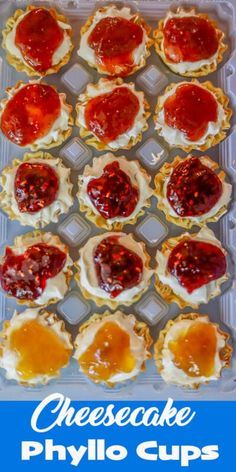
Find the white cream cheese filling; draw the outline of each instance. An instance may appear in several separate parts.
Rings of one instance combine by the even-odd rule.
[[[106,153],[106,154],[97,158],[94,158],[92,167],[86,165],[83,175],[79,177],[80,186],[79,195],[79,199],[88,207],[92,209],[95,214],[101,216],[88,195],[87,190],[88,183],[95,178],[100,178],[106,166],[114,162],[118,162],[120,169],[128,175],[131,181],[132,185],[137,187],[139,191],[139,196],[137,204],[132,213],[127,217],[119,217],[111,218],[106,220],[109,225],[115,222],[124,222],[130,220],[136,216],[145,205],[147,201],[151,196],[153,192],[149,185],[150,180],[147,175],[140,172],[140,165],[135,161],[128,161],[124,156],[116,158],[112,153]]]
[[[99,320],[88,325],[85,330],[78,334],[75,341],[76,350],[73,356],[78,362],[83,353],[91,346],[97,333],[106,323],[111,322],[116,324],[130,336],[130,350],[136,362],[136,364],[132,371],[127,373],[120,371],[110,377],[106,381],[113,383],[122,382],[137,376],[140,372],[144,363],[148,356],[144,337],[138,335],[134,330],[136,320],[133,315],[124,315],[121,311],[117,311],[116,313],[106,316]],[[83,372],[81,365],[80,367],[81,372]]]
[[[42,148],[48,145],[53,142],[57,142],[59,137],[63,131],[69,130],[69,123],[70,115],[69,106],[65,102],[65,94],[57,92],[59,96],[61,107],[61,113],[59,117],[55,120],[50,130],[46,135],[41,138],[37,139],[32,143],[23,147],[30,147],[31,145],[35,145]],[[22,83],[19,87],[15,88],[11,88],[8,92],[8,100],[11,100],[14,96],[16,94],[23,88],[28,85],[40,84],[40,80],[34,80],[27,83]],[[8,102],[3,104],[0,114],[0,119],[5,107]],[[43,85],[49,85],[48,83]]]
[[[71,26],[61,21],[57,21],[58,25],[63,31],[64,38],[62,42],[59,46],[55,51],[52,58],[52,67],[60,63],[60,62],[66,55],[70,50],[72,44],[70,36],[67,33],[68,30],[71,30]],[[21,60],[26,66],[31,68],[34,70],[25,60],[20,50],[15,43],[16,31],[17,26],[22,20],[29,12],[25,12],[18,18],[13,27],[11,31],[7,34],[5,42],[7,51],[12,55]]]
[[[125,146],[128,145],[131,139],[135,139],[143,129],[146,124],[145,112],[144,103],[144,96],[143,92],[136,92],[134,83],[123,83],[117,86],[116,79],[112,80],[101,78],[97,84],[88,84],[85,94],[80,95],[80,102],[77,106],[77,121],[79,125],[87,129],[85,117],[85,112],[86,106],[89,100],[94,98],[100,95],[112,92],[115,88],[128,88],[137,98],[139,102],[139,110],[134,120],[133,126],[124,133],[120,135],[114,140],[108,143],[109,147],[116,150]],[[99,136],[98,138],[95,133],[91,133],[97,138],[100,142]]]
[[[59,320],[55,320],[53,315],[46,319],[43,313],[40,315],[40,308],[32,309],[30,308],[19,314],[17,311],[15,311],[5,334],[9,338],[12,332],[19,329],[27,322],[32,320],[36,320],[45,327],[49,327],[62,340],[65,345],[64,347],[72,350],[73,347],[70,341],[70,337],[68,333],[62,328],[62,322]],[[17,369],[17,365],[19,361],[19,356],[16,351],[14,351],[6,344],[2,351],[2,356],[0,356],[0,368],[5,369],[6,373],[6,378],[9,379],[15,380],[19,382],[23,381]],[[27,383],[34,385],[41,383],[46,383],[56,376],[48,374],[44,374],[38,375],[28,380]]]
[[[130,234],[128,235],[121,232],[107,232],[107,233],[98,235],[90,239],[80,250],[80,258],[78,262],[80,269],[80,279],[82,287],[88,291],[91,295],[105,300],[114,300],[114,302],[126,302],[131,301],[134,297],[142,292],[149,284],[153,271],[146,267],[146,254],[144,253],[143,246],[140,242],[136,242]],[[93,259],[95,250],[102,240],[107,238],[110,236],[117,237],[119,243],[129,250],[133,251],[137,255],[142,259],[143,265],[143,272],[141,280],[137,285],[131,288],[123,290],[118,296],[113,299],[110,296],[108,292],[99,287],[94,261]]]
[[[210,211],[199,216],[191,216],[185,217],[192,221],[196,222],[196,224],[206,220],[207,219],[212,217],[217,214],[220,209],[229,204],[231,197],[232,189],[232,185],[226,182],[221,180],[222,184],[222,193],[219,199],[216,203],[211,209]],[[183,218],[177,214],[172,207],[166,197],[167,193],[167,187],[171,177],[170,177],[165,180],[164,187],[164,192],[165,196],[162,200],[163,203],[168,210],[169,215],[175,218]],[[212,169],[212,164],[210,160],[203,156],[199,158],[202,164]],[[161,198],[158,196],[159,200]]]
[[[220,285],[222,278],[218,279],[206,284],[190,293],[179,283],[177,278],[170,273],[167,268],[169,255],[165,254],[158,250],[157,253],[156,258],[158,266],[156,270],[159,278],[162,283],[169,286],[176,295],[180,297],[188,303],[192,304],[207,303],[211,297],[213,292],[215,296],[221,293]],[[192,237],[190,233],[185,233],[182,235],[194,240],[208,242],[218,247],[225,253],[219,240],[215,236],[212,230],[207,227],[203,227],[196,236]]]
[[[213,380],[217,380],[220,376],[221,370],[224,366],[224,362],[220,358],[220,353],[221,349],[225,346],[225,340],[223,336],[218,331],[216,327],[215,328],[217,340],[217,343],[214,361],[214,371],[211,376],[207,377],[202,375],[198,376],[190,376],[183,370],[177,367],[174,362],[174,356],[168,346],[170,341],[176,341],[180,335],[194,324],[199,323],[199,322],[208,324],[209,322],[208,317],[201,316],[199,319],[193,320],[184,319],[174,323],[167,333],[165,337],[164,344],[162,351],[162,360],[163,370],[160,372],[165,382],[185,386],[192,386],[197,383],[202,383]]]
[[[49,278],[46,281],[46,286],[39,297],[34,300],[34,303],[39,306],[44,305],[50,302],[54,299],[62,299],[68,290],[67,280],[67,276],[68,270],[72,267],[73,263],[69,255],[66,250],[66,246],[62,243],[59,242],[59,238],[51,233],[47,232],[43,232],[38,235],[32,235],[32,233],[26,234],[22,236],[18,236],[15,240],[13,246],[10,246],[14,253],[14,254],[18,255],[22,254],[26,251],[28,247],[38,244],[43,243],[48,245],[57,247],[60,250],[67,254],[66,262],[63,268],[55,277]]]
[[[96,54],[94,50],[90,47],[88,43],[88,39],[91,33],[95,27],[103,18],[110,17],[120,17],[127,20],[131,20],[134,16],[131,12],[129,7],[125,7],[118,9],[115,5],[111,5],[105,8],[103,12],[100,8],[94,15],[92,23],[88,29],[81,37],[79,50],[77,51],[78,55],[88,62],[93,66],[97,66]],[[143,39],[141,44],[136,48],[134,50],[132,54],[134,66],[139,65],[142,60],[144,59],[147,52],[147,45],[148,38],[145,30],[143,28]]]
[[[218,134],[221,129],[223,122],[225,118],[225,112],[221,104],[217,100],[214,93],[202,86],[202,88],[212,94],[217,102],[218,110],[218,116],[216,122],[208,122],[207,128],[203,136],[197,141],[192,141],[187,138],[183,132],[176,128],[171,127],[167,125],[165,121],[164,104],[167,98],[174,94],[178,86],[185,84],[191,84],[191,82],[182,82],[174,85],[169,91],[164,93],[160,98],[160,102],[159,103],[161,108],[156,119],[155,128],[158,132],[170,145],[175,146],[182,145],[186,146],[191,145],[199,146],[205,144],[206,139],[209,135],[214,136]],[[196,84],[196,86],[201,87],[200,83]]]
[[[55,200],[49,205],[35,213],[21,212],[17,204],[14,191],[15,178],[18,168],[16,167],[11,168],[5,175],[5,182],[0,181],[2,187],[5,194],[4,198],[2,198],[2,206],[11,207],[13,213],[20,220],[22,224],[32,226],[39,224],[43,225],[58,221],[58,216],[63,213],[66,213],[73,204],[73,199],[71,194],[72,190],[72,185],[70,181],[70,170],[60,164],[61,160],[58,158],[48,159],[40,159],[31,159],[27,161],[22,161],[22,163],[41,164],[49,165],[57,174],[59,182],[59,188]]]
[[[165,61],[166,65],[170,67],[173,71],[179,74],[183,74],[187,72],[193,72],[198,70],[207,65],[213,65],[217,66],[217,61],[218,53],[220,46],[220,42],[218,48],[215,54],[206,59],[204,59],[197,61],[184,61],[177,63],[172,62],[168,60],[165,55]],[[169,11],[165,19],[163,28],[169,19],[174,18],[192,17],[194,16],[198,17],[194,9],[189,11],[187,11],[180,9],[180,11],[176,12]],[[161,47],[164,55],[164,37],[163,39]]]

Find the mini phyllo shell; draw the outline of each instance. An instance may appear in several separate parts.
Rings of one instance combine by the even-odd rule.
[[[157,260],[156,277],[156,289],[169,304],[174,302],[182,308],[189,306],[195,308],[217,296],[221,293],[221,285],[228,279],[227,268],[227,254],[219,241],[211,230],[205,226],[198,233],[194,234],[185,233],[178,237],[174,237],[167,240],[162,244],[162,249],[157,251],[156,260]]]
[[[77,360],[81,371],[95,383],[102,383],[107,385],[113,387],[120,383],[135,379],[140,373],[145,370],[145,361],[151,357],[150,348],[152,341],[148,326],[143,322],[138,321],[132,314],[127,315],[120,311],[118,311],[113,314],[106,312],[102,315],[96,314],[83,324],[80,328],[74,344],[76,349],[73,357]]]
[[[110,232],[90,238],[88,241],[79,251],[80,258],[76,264],[78,271],[75,278],[85,298],[91,299],[99,306],[106,305],[115,310],[120,304],[125,305],[130,305],[138,300],[140,297],[148,288],[153,271],[149,268],[150,257],[146,251],[144,243],[135,241],[131,234],[128,235],[121,232]]]
[[[79,186],[78,197],[80,204],[80,210],[86,213],[87,218],[98,226],[109,230],[113,229],[117,230],[121,230],[124,224],[135,224],[138,218],[144,214],[144,207],[150,207],[150,198],[153,192],[149,185],[151,178],[147,173],[140,165],[138,161],[129,161],[123,156],[115,157],[112,153],[108,153],[93,160],[92,166],[87,165],[84,170],[83,174],[79,176]]]
[[[19,304],[24,304],[31,307],[46,306],[56,302],[63,298],[69,287],[70,280],[72,275],[72,269],[73,263],[69,255],[68,247],[62,243],[58,236],[48,232],[34,231],[15,238],[13,246],[6,246],[5,252],[0,261],[0,285],[5,294],[16,299]]]
[[[205,76],[215,71],[222,60],[224,52],[227,50],[227,46],[224,42],[224,34],[219,27],[216,21],[214,21],[205,13],[197,13],[195,9],[186,9],[179,7],[176,12],[169,11],[164,19],[160,20],[157,28],[153,33],[155,44],[155,48],[157,53],[168,68],[179,75],[187,77],[196,77]]]
[[[223,92],[221,88],[217,88],[209,81],[201,83],[194,79],[190,82],[173,83],[168,85],[163,95],[159,96],[154,117],[155,128],[160,136],[168,143],[170,147],[180,148],[189,153],[193,149],[204,151],[214,146],[224,139],[226,135],[226,131],[230,128],[230,119],[233,111],[228,107],[229,99]]]
[[[194,226],[202,226],[208,223],[218,221],[221,216],[226,213],[230,201],[232,190],[232,185],[226,181],[226,175],[216,162],[207,156],[197,157],[190,155],[184,158],[177,156],[172,163],[165,163],[155,177],[155,192],[158,202],[157,207],[164,212],[166,219],[172,223],[187,228]]]
[[[147,121],[150,115],[149,111],[149,106],[144,97],[143,92],[135,91],[135,83],[124,83],[121,78],[108,79],[102,77],[97,84],[88,83],[85,93],[80,95],[76,107],[77,116],[76,120],[76,124],[80,129],[80,136],[90,145],[94,147],[98,150],[109,150],[113,151],[121,149],[130,149],[142,139],[142,133],[148,129]]]
[[[66,95],[57,91],[55,87],[41,82],[37,80],[26,83],[20,81],[13,87],[6,89],[7,98],[2,100],[0,104],[0,128],[5,137],[13,143],[19,146],[29,148],[33,151],[45,148],[49,149],[60,145],[71,135],[73,123],[72,112],[72,106],[66,102]]]
[[[99,8],[90,18],[81,29],[81,37],[78,55],[84,59],[92,67],[96,68],[99,73],[114,76],[121,76],[125,77],[134,73],[141,68],[145,66],[147,57],[151,54],[149,50],[154,41],[148,37],[151,29],[145,22],[137,12],[132,13],[129,7],[118,8],[114,5]]]
[[[39,384],[45,384],[55,378],[60,376],[61,369],[68,365],[72,353],[73,347],[71,341],[71,335],[66,331],[64,322],[58,319],[56,314],[48,312],[42,309],[34,309],[30,308],[21,313],[15,311],[13,317],[9,320],[4,322],[3,329],[0,334],[0,367],[5,370],[5,375],[7,379],[16,380],[17,382],[26,386],[35,386]]]
[[[219,379],[223,369],[230,366],[232,354],[232,348],[228,343],[229,335],[221,330],[218,325],[210,321],[207,315],[200,315],[196,313],[180,314],[175,320],[170,320],[162,331],[160,331],[158,339],[154,346],[154,357],[157,368],[164,381],[171,384],[194,389],[198,388],[201,384],[205,384]]]
[[[70,170],[64,166],[61,159],[40,151],[34,154],[26,153],[22,160],[14,159],[11,166],[5,168],[2,172],[0,179],[0,183],[2,190],[0,193],[0,206],[8,215],[13,220],[17,220],[23,225],[32,226],[36,228],[42,228],[52,222],[57,222],[60,215],[68,212],[69,208],[73,205],[72,190],[72,184],[70,180]]]
[[[28,6],[25,11],[18,9],[15,12],[7,21],[2,33],[3,37],[2,45],[6,52],[6,59],[17,71],[24,72],[29,76],[45,76],[59,71],[69,61],[73,48],[72,39],[72,29],[65,16],[59,13],[53,8],[48,9],[44,7]]]

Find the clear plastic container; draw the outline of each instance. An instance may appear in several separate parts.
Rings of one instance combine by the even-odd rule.
[[[147,370],[138,377],[136,381],[115,389],[109,389],[95,385],[79,372],[76,362],[72,360],[69,367],[64,369],[61,377],[46,386],[32,389],[22,387],[0,375],[0,399],[15,399],[19,400],[40,399],[57,389],[75,399],[118,400],[156,400],[165,399],[169,396],[175,399],[199,399],[230,400],[235,399],[236,381],[235,354],[234,353],[232,368],[224,372],[221,380],[202,387],[197,392],[166,385],[158,374],[152,360],[147,362]],[[149,0],[125,2],[130,6],[139,11],[152,28],[156,28],[158,20],[164,16],[169,8],[175,8],[179,6],[196,6],[199,11],[208,13],[212,18],[216,18],[226,34],[226,39],[229,47],[223,62],[216,72],[200,80],[211,80],[213,84],[221,87],[229,96],[234,112],[236,107],[236,2],[222,1],[208,1],[176,2]],[[75,48],[70,61],[59,74],[51,76],[44,81],[56,85],[59,91],[66,92],[68,101],[74,106],[76,102],[77,94],[84,90],[87,82],[92,81],[96,82],[100,76],[81,59],[77,55],[80,28],[90,14],[104,2],[86,1],[27,2],[19,0],[10,0],[0,2],[1,27],[16,8],[23,7],[30,3],[53,5],[63,11],[70,21],[73,28]],[[152,198],[152,207],[138,221],[135,227],[127,225],[124,230],[133,232],[135,237],[145,240],[148,251],[154,260],[155,253],[164,238],[181,234],[181,228],[166,221],[163,216],[156,208],[156,199]],[[148,130],[144,133],[142,141],[129,151],[119,151],[117,155],[125,154],[128,158],[139,159],[141,163],[153,177],[165,160],[172,161],[176,154],[186,155],[178,149],[168,150],[155,132],[151,117]],[[84,218],[84,214],[79,214],[79,206],[75,196],[75,202],[69,213],[61,216],[58,224],[50,224],[44,229],[58,234],[69,244],[72,260],[78,260],[78,248],[88,237],[98,233],[98,229]],[[168,83],[183,80],[168,70],[152,48],[152,55],[148,58],[146,67],[127,79],[136,82],[137,89],[143,89],[151,106],[151,110],[153,114],[158,95]],[[175,304],[168,306],[156,293],[152,282],[149,289],[138,303],[128,309],[120,306],[127,313],[132,313],[149,324],[155,342],[159,331],[169,319],[175,317],[181,312]],[[94,302],[85,301],[74,281],[71,282],[71,290],[57,306],[49,306],[49,311],[56,311],[60,317],[65,318],[69,330],[75,335],[81,322],[93,313],[97,312],[102,313],[105,309],[96,307]],[[235,269],[232,267],[232,277],[222,296],[200,307],[199,312],[208,314],[211,320],[219,322],[231,335],[232,339],[236,337],[236,294]],[[71,138],[59,148],[53,149],[49,152],[55,156],[60,155],[73,172],[74,196],[77,190],[77,178],[86,163],[91,163],[93,157],[101,154],[83,143],[79,137],[79,130],[75,125]],[[206,152],[226,170],[232,183],[236,184],[236,161],[235,157],[236,141],[235,112],[227,140]],[[234,260],[236,251],[236,206],[232,204],[228,212],[218,223],[211,226]],[[33,229],[29,227],[22,227],[19,223],[8,220],[5,214],[0,213],[0,229],[1,253],[6,243],[11,244],[15,236]],[[28,81],[26,74],[16,72],[4,59],[5,53],[1,51],[3,59],[1,65],[1,93],[3,97],[5,87],[12,86],[20,79]],[[1,135],[0,143],[1,169],[15,158],[23,156],[25,151],[12,144]],[[15,308],[22,312],[25,308],[20,306],[0,293],[0,322],[11,317]],[[155,238],[156,228],[159,232]]]

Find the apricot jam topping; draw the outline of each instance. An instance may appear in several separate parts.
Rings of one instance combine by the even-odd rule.
[[[170,18],[166,23],[163,30],[164,37],[164,41],[163,43],[165,55],[170,62],[174,63],[178,63],[186,61],[191,62],[199,61],[210,58],[212,56],[216,53],[219,45],[219,42],[216,30],[208,20],[197,16],[185,16],[187,17],[175,18]]]
[[[98,22],[89,36],[88,41],[89,46],[95,51],[96,56],[96,60],[99,65],[104,71],[116,75],[116,71],[118,67],[120,71],[119,76],[123,76],[128,75],[131,71],[134,63],[133,54],[134,50],[143,42],[143,29],[135,22],[119,17],[107,17],[102,19]]]
[[[58,24],[51,11],[41,8],[37,8],[26,14],[16,27],[15,44],[20,50],[23,57],[27,64],[35,70],[42,73],[48,70],[53,65],[52,61],[54,52],[58,49],[62,42],[64,37],[63,31]]]
[[[172,250],[168,260],[167,268],[170,273],[177,278],[181,286],[182,286],[190,293],[206,284],[218,279],[224,275],[226,271],[226,257],[220,248],[213,244],[206,242],[188,239],[182,241]]]
[[[100,214],[106,219],[118,217],[127,217],[132,214],[137,204],[139,196],[139,190],[133,186],[129,177],[125,172],[121,170],[118,161],[114,161],[104,167],[103,174],[98,178],[90,180],[87,187],[87,191],[91,201]]]
[[[108,380],[113,376],[120,373],[130,373],[135,368],[136,362],[130,350],[130,336],[116,323],[109,321],[102,325],[96,334],[91,345],[87,349],[79,358],[79,362],[82,369],[89,377],[96,381],[104,381]]]
[[[130,91],[128,87],[116,87],[115,89],[108,93],[103,94],[90,100],[86,106],[85,111],[85,117],[86,127],[98,137],[103,143],[108,143],[114,140],[119,136],[131,129],[134,123],[135,118],[139,110],[139,101],[135,94]]]
[[[222,194],[222,183],[218,176],[207,166],[201,163],[200,158],[192,157],[178,164],[174,169],[167,185],[167,198],[171,206],[178,216],[183,217],[193,217],[202,215],[210,211],[218,201]]]
[[[209,323],[204,323],[199,321],[199,322],[194,323],[181,333],[176,340],[169,341],[168,346],[174,357],[173,361],[175,365],[186,373],[189,377],[200,377],[198,376],[210,377],[214,372],[215,358],[217,343],[215,326]]]
[[[166,124],[171,127],[182,131],[188,140],[193,141],[197,141],[202,138],[207,130],[208,124],[210,122],[216,122],[218,117],[218,104],[212,93],[205,89],[194,84],[183,84],[178,86],[173,94],[167,98],[164,104],[164,115]]]
[[[41,163],[22,163],[18,168],[16,173],[14,186],[15,198],[20,212],[35,213],[50,205],[55,200],[59,187],[59,180],[57,175],[53,168],[50,165]]]
[[[110,297],[113,298],[117,297],[123,290],[129,289],[139,284],[142,277],[143,269],[143,263],[141,258],[136,254],[119,243],[119,238],[111,236],[103,239],[98,245],[94,253],[94,262],[99,286],[104,290],[109,293]]]
[[[8,139],[19,146],[25,146],[32,143],[48,134],[52,126],[61,113],[61,106],[59,94],[51,86],[44,84],[37,83],[26,85],[17,91],[11,99],[7,103],[3,111],[1,119],[1,130]]]
[[[34,378],[40,375],[46,375],[55,376],[61,368],[67,364],[70,357],[71,351],[51,328],[43,325],[35,319],[24,322],[21,327],[12,331],[9,342],[11,350],[15,351],[19,357],[19,358],[16,368],[23,382]]]
[[[11,295],[19,299],[35,300],[42,294],[46,286],[47,279],[55,277],[64,267],[66,260],[66,254],[56,247],[41,243],[28,247],[24,254],[16,255],[9,246],[6,250],[3,262],[0,266],[0,280],[2,288],[9,295]]]

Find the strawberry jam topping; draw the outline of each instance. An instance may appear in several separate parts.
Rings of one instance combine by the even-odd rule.
[[[104,167],[103,174],[98,178],[90,180],[87,187],[87,191],[91,201],[100,214],[106,219],[118,217],[127,217],[132,214],[138,202],[139,194],[137,187],[133,187],[130,178],[125,172],[121,170],[118,161],[114,161]]]
[[[191,141],[197,141],[202,138],[207,130],[208,124],[210,122],[216,122],[218,115],[218,107],[217,102],[213,95],[207,90],[199,86],[192,84],[183,84],[178,86],[173,94],[167,98],[164,104],[164,111],[165,121],[167,125],[183,132],[187,139]]]
[[[168,260],[168,271],[177,278],[180,285],[186,289],[188,293],[192,293],[195,290],[223,276],[226,271],[226,259],[224,254],[221,249],[213,244],[201,241],[188,239],[180,242],[172,251]]]
[[[202,215],[210,211],[218,201],[222,194],[222,183],[218,176],[207,166],[203,165],[200,159],[192,156],[191,158],[187,159],[176,166],[172,173],[167,186],[167,198],[171,206],[177,215],[181,217],[193,217]]]
[[[139,284],[142,277],[143,267],[142,259],[136,254],[119,243],[119,238],[111,236],[103,239],[96,248],[94,255],[94,260],[97,277],[99,285],[101,288],[110,294],[111,298],[117,297],[123,290],[130,289]]]
[[[47,279],[55,277],[64,267],[66,260],[66,254],[57,248],[43,243],[41,243],[28,247],[23,254],[18,255],[13,252],[11,248],[6,248],[6,251],[2,265],[0,267],[0,276],[1,286],[4,291],[18,299],[35,300],[42,294],[46,286]]]
[[[137,24],[130,20],[119,17],[106,17],[99,21],[89,36],[88,41],[89,46],[95,51],[97,62],[104,70],[112,75],[116,73],[118,67],[119,69],[119,76],[123,76],[128,75],[131,71],[134,63],[133,52],[142,42],[143,38],[143,29]]]
[[[130,91],[127,87],[117,87],[112,91],[96,97],[90,100],[86,106],[85,113],[85,119],[87,128],[97,136],[103,143],[108,143],[114,140],[119,136],[128,131],[133,126],[135,118],[139,110],[139,101],[135,94]]]
[[[17,170],[15,178],[15,198],[20,212],[35,213],[52,204],[56,197],[59,187],[59,180],[57,175],[53,168],[49,164],[35,163],[22,163]]]
[[[169,61],[177,64],[184,61],[191,62],[200,61],[203,59],[207,59],[215,54],[219,46],[219,42],[216,30],[209,21],[204,18],[201,18],[197,16],[186,16],[182,18],[170,18],[166,23],[163,31],[164,37],[164,49],[165,55]]]
[[[58,49],[62,42],[64,37],[63,31],[60,27],[50,11],[42,8],[37,8],[26,14],[16,27],[15,44],[20,50],[23,57],[27,64],[35,70],[43,73],[53,65],[52,62],[54,52]]]
[[[38,84],[28,84],[21,88],[7,103],[2,114],[1,121],[1,130],[8,139],[19,146],[25,146],[32,143],[48,134],[53,124],[60,115],[61,110],[61,106],[59,94],[49,85],[36,83]]]

